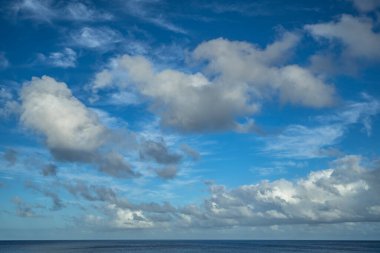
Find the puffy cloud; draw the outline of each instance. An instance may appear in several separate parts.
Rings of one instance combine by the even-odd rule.
[[[12,90],[7,87],[4,87],[0,86],[0,118],[6,118],[19,113],[20,107],[19,109],[19,104],[15,98],[13,94]]]
[[[380,172],[379,168],[369,169],[362,166],[362,156],[348,155],[336,160],[331,163],[330,168],[314,171],[305,177],[294,180],[281,179],[273,181],[264,180],[256,184],[244,185],[229,189],[222,185],[209,183],[210,194],[201,205],[190,204],[180,207],[174,207],[167,203],[163,204],[151,203],[134,204],[118,198],[112,194],[108,197],[100,200],[105,202],[102,219],[102,224],[110,228],[161,228],[165,227],[173,229],[185,227],[200,228],[224,229],[263,226],[311,224],[325,224],[355,222],[368,222],[379,221],[380,217],[379,207],[380,203],[378,196],[380,185],[377,179]],[[120,225],[126,219],[125,226]]]
[[[140,157],[141,159],[146,160],[152,160],[158,162],[156,163],[165,164],[175,164],[179,163],[182,157],[178,154],[174,153],[171,153],[168,149],[165,143],[162,141],[145,140],[140,146],[140,152],[139,150]]]
[[[81,197],[89,201],[102,201],[110,203],[114,203],[117,202],[117,197],[115,192],[110,188],[94,185],[89,185],[83,182],[84,181],[80,181],[76,180],[78,181],[68,182],[62,183],[62,186],[69,192],[73,195],[79,197]]]
[[[376,10],[379,6],[380,8],[380,1],[378,0],[348,0],[353,3],[353,4],[359,11],[364,12],[368,12]]]
[[[44,55],[39,53],[38,60],[48,65],[50,65],[56,67],[66,68],[75,67],[76,63],[77,55],[75,51],[69,48],[63,48],[65,49],[61,52],[55,52],[51,53],[47,56]]]
[[[126,55],[113,59],[108,67],[96,74],[92,87],[95,93],[102,89],[114,87],[124,90],[136,91],[151,101],[151,110],[160,116],[161,124],[167,127],[186,132],[199,132],[225,130],[251,131],[256,129],[252,120],[248,118],[258,111],[263,100],[278,97],[283,103],[291,103],[314,107],[322,107],[332,105],[334,101],[334,88],[316,77],[309,71],[297,65],[284,65],[284,60],[298,41],[298,36],[287,32],[281,39],[263,49],[258,48],[251,44],[244,42],[231,41],[224,39],[216,39],[202,43],[195,49],[192,55],[196,61],[206,61],[206,67],[204,73],[199,72],[191,74],[172,69],[157,71],[151,62],[143,56],[134,56]]]
[[[70,155],[93,152],[104,143],[107,131],[105,127],[100,124],[96,114],[87,108],[77,99],[72,94],[70,90],[65,83],[59,82],[47,76],[40,78],[34,78],[23,86],[21,93],[22,107],[21,120],[24,125],[42,134],[46,137],[46,143],[56,157],[68,160]]]
[[[163,179],[172,179],[176,177],[178,172],[178,169],[174,166],[169,166],[164,168],[158,169],[155,170],[155,171],[157,175],[158,176]]]
[[[102,171],[110,175],[114,176],[127,178],[139,176],[124,159],[121,155],[115,152],[108,152],[105,148],[110,140],[111,132],[100,121],[96,113],[88,108],[72,95],[70,90],[65,83],[59,82],[48,76],[44,76],[41,78],[34,78],[29,82],[24,85],[21,91],[22,109],[20,120],[27,127],[44,136],[48,147],[53,156],[58,160],[72,162],[83,162],[96,165]]]
[[[380,34],[376,31],[373,23],[371,19],[362,17],[354,17],[350,15],[342,15],[339,20],[330,22],[310,25],[306,25],[305,28],[313,36],[318,39],[323,38],[327,39],[332,44],[336,44],[343,46],[340,54],[328,51],[326,52],[321,52],[311,57],[311,68],[322,73],[333,73],[340,70],[343,73],[356,71],[358,67],[365,63],[376,61],[380,60]]]
[[[129,178],[137,177],[141,176],[141,174],[133,170],[131,165],[119,154],[115,152],[111,152],[111,153],[104,154],[100,159],[96,159],[100,170],[108,174],[116,177]]]
[[[314,37],[323,37],[332,40],[339,40],[346,48],[346,53],[355,57],[361,57],[371,59],[380,57],[380,35],[373,31],[373,25],[370,19],[354,17],[350,15],[342,15],[338,21],[333,21],[333,22],[310,25],[306,25],[305,27]]]
[[[208,62],[207,69],[208,73],[214,75],[219,75],[217,81],[228,84],[231,86],[238,86],[243,85],[248,87],[248,93],[252,94],[254,98],[266,98],[274,96],[278,96],[281,101],[313,107],[322,107],[331,105],[334,101],[334,89],[316,77],[309,71],[297,65],[287,65],[283,66],[281,64],[294,46],[298,40],[297,36],[291,33],[285,33],[281,39],[269,45],[263,50],[245,42],[236,42],[223,39],[218,39],[205,42],[198,46],[194,52],[194,58],[201,60],[205,60]]]
[[[253,226],[283,224],[310,224],[378,221],[380,217],[370,210],[375,210],[380,200],[377,195],[380,186],[376,180],[380,170],[371,170],[363,168],[360,164],[362,158],[358,156],[346,156],[333,162],[330,169],[311,172],[307,177],[294,181],[282,179],[271,182],[263,181],[254,185],[245,185],[229,190],[219,185],[210,185],[211,197],[205,201],[204,209],[194,209],[190,212],[187,208],[187,213],[193,222],[200,226]]]
[[[108,211],[113,217],[112,222],[108,225],[110,225],[115,228],[126,229],[146,228],[150,228],[154,226],[154,223],[144,216],[144,213],[140,210],[132,210],[118,207],[118,206],[114,204],[111,204],[107,206]]]

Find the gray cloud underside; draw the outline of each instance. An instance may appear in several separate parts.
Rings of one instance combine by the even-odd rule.
[[[134,177],[139,176],[139,173],[134,172],[128,162],[119,154],[112,151],[102,151],[112,133],[99,120],[96,114],[90,110],[72,95],[66,84],[58,82],[52,78],[45,76],[41,78],[33,78],[32,81],[24,85],[21,92],[22,110],[20,120],[27,127],[46,137],[46,144],[54,158],[60,161],[87,163],[93,164],[100,170],[112,176],[125,177]]]
[[[57,166],[53,164],[48,164],[46,165],[41,168],[41,172],[43,176],[56,176],[57,174]]]
[[[351,74],[356,72],[370,63],[377,63],[380,59],[380,35],[376,28],[376,23],[370,17],[357,17],[346,14],[339,17],[336,21],[327,22],[318,24],[306,25],[305,30],[311,34],[315,38],[319,41],[327,40],[330,47],[338,45],[342,48],[338,53],[327,50],[319,52],[311,57],[311,69],[322,74],[332,74],[336,73]],[[359,1],[364,3],[366,1]]]
[[[159,71],[147,57],[125,55],[111,60],[110,66],[96,74],[92,87],[95,94],[100,90],[115,87],[122,91],[126,90],[135,91],[147,98],[151,103],[150,109],[159,116],[163,126],[176,129],[185,132],[202,132],[228,130],[234,130],[239,132],[256,131],[255,123],[250,117],[259,111],[263,101],[275,97],[282,103],[288,103],[317,108],[334,105],[335,95],[334,87],[315,76],[307,69],[294,64],[285,64],[286,59],[299,40],[298,35],[291,33],[285,33],[280,39],[262,49],[246,42],[231,41],[221,38],[204,42],[197,46],[191,55],[194,62],[206,64],[203,71],[191,74],[172,69],[164,69]]]
[[[137,150],[138,159],[142,161],[149,161],[160,164],[167,165],[179,165],[183,158],[182,154],[172,151],[163,140],[150,140],[133,132],[123,135],[107,127],[99,118],[101,115],[86,107],[82,102],[75,98],[65,83],[59,82],[52,78],[44,75],[42,78],[34,78],[29,82],[25,83],[21,92],[21,111],[20,120],[22,124],[36,133],[42,136],[49,151],[57,161],[64,162],[84,163],[93,165],[101,171],[114,177],[133,178],[141,176],[141,173],[135,171],[132,166],[125,158],[122,151],[126,152],[129,150],[124,150],[125,145],[120,144],[120,149],[116,143],[128,142],[132,142],[133,149]]]
[[[161,164],[178,164],[181,159],[182,159],[181,155],[180,155],[176,153],[172,153],[168,150],[166,145],[161,141],[157,141],[147,140],[142,143],[140,149],[140,158],[144,160],[153,160]]]
[[[39,185],[31,181],[27,181],[25,184],[26,187],[42,194],[47,197],[51,199],[52,205],[50,209],[50,210],[55,211],[60,210],[65,207],[66,207],[66,205],[61,199],[57,192],[56,193],[57,187],[51,188],[49,189]]]
[[[264,180],[257,184],[245,185],[230,189],[213,183],[208,184],[210,195],[200,204],[189,204],[185,206],[176,207],[168,203],[132,203],[118,194],[112,187],[89,185],[81,181],[59,184],[73,195],[91,202],[103,203],[100,207],[100,213],[89,211],[83,219],[91,226],[99,228],[117,229],[190,227],[195,228],[224,228],[266,226],[290,224],[316,224],[354,222],[380,222],[380,199],[378,195],[380,185],[377,179],[380,175],[380,169],[369,169],[362,166],[362,157],[350,155],[333,161],[328,169],[311,172],[306,177],[291,181],[284,179],[272,181]]]

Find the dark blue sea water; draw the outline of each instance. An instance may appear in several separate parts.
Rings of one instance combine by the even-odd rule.
[[[54,253],[58,252],[73,253],[115,253],[124,252],[133,253],[137,252],[142,253],[249,253],[278,253],[285,252],[336,253],[347,252],[380,253],[380,241],[0,241],[0,253]]]

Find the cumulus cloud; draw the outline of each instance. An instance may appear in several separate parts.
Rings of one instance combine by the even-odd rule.
[[[333,162],[330,169],[311,172],[307,177],[294,181],[282,179],[271,182],[263,181],[254,185],[245,185],[229,190],[219,185],[211,185],[210,189],[212,196],[205,201],[203,213],[203,225],[208,226],[218,225],[223,226],[250,226],[284,224],[308,224],[354,222],[364,222],[379,221],[380,216],[371,213],[371,207],[376,207],[380,200],[377,196],[379,185],[375,179],[379,173],[380,169],[372,170],[366,169],[361,166],[361,156],[346,156]]]
[[[173,166],[169,166],[167,167],[154,170],[157,175],[158,176],[163,179],[172,179],[176,177],[178,172],[178,171],[177,167]]]
[[[162,141],[145,140],[140,146],[140,152],[139,150],[140,157],[141,159],[146,160],[152,160],[158,162],[156,163],[165,164],[175,164],[179,163],[182,157],[179,154],[175,153],[171,153],[168,149],[165,143]]]
[[[44,75],[42,78],[34,78],[23,86],[21,93],[22,106],[21,121],[24,125],[46,136],[46,144],[57,158],[66,159],[70,159],[70,155],[75,156],[79,154],[92,152],[104,143],[106,134],[106,128],[100,124],[96,114],[91,111],[87,108],[77,99],[72,94],[70,90],[65,83],[58,82],[54,79]]]
[[[343,47],[339,55],[331,51],[321,52],[311,57],[312,69],[321,72],[333,73],[337,71],[355,71],[359,67],[361,63],[367,63],[380,60],[380,34],[376,31],[372,20],[364,17],[356,17],[349,15],[342,15],[338,20],[330,22],[310,25],[306,25],[305,28],[311,35],[317,39],[323,38],[328,40],[331,45],[339,45]]]
[[[66,182],[62,183],[63,187],[74,196],[81,197],[89,201],[102,201],[110,203],[114,203],[117,202],[117,196],[115,192],[110,188],[94,185],[89,185],[85,183],[82,181],[75,181],[71,182]]]
[[[361,57],[369,59],[376,59],[380,57],[380,34],[374,32],[373,24],[370,19],[359,17],[354,17],[350,15],[342,15],[338,21],[311,25],[306,25],[305,27],[313,36],[326,38],[330,40],[338,40],[346,47],[346,53],[354,57]]]
[[[20,107],[19,109],[19,104],[16,99],[12,91],[12,90],[7,87],[0,86],[0,118],[7,118],[13,115],[15,115],[19,113]]]
[[[99,164],[99,169],[104,172],[108,174],[116,177],[127,178],[139,177],[141,174],[133,170],[131,165],[119,154],[115,152],[111,152],[111,153],[104,154],[100,159],[96,159],[98,164]]]
[[[46,56],[42,54],[39,54],[37,60],[48,65],[56,67],[66,68],[75,67],[76,65],[77,55],[75,51],[70,48],[65,48],[60,52],[53,52]]]
[[[357,9],[361,12],[368,12],[376,10],[379,6],[380,8],[380,1],[378,0],[349,0],[355,7]]]
[[[192,53],[193,59],[198,62],[206,62],[206,67],[203,72],[187,73],[172,69],[156,70],[155,66],[146,57],[125,55],[112,60],[109,67],[96,74],[92,87],[95,93],[102,89],[116,87],[122,90],[136,91],[151,101],[151,110],[160,116],[161,124],[167,127],[186,132],[202,132],[223,130],[250,131],[257,129],[249,118],[260,109],[262,101],[276,97],[282,102],[314,107],[323,107],[332,105],[334,101],[334,88],[315,76],[306,69],[296,65],[284,65],[284,61],[298,41],[298,36],[291,33],[285,33],[282,38],[262,49],[246,42],[239,42],[222,39],[217,39],[201,43]]]
[[[100,121],[96,113],[88,108],[76,98],[72,94],[70,90],[65,83],[59,82],[52,78],[44,75],[42,78],[34,78],[29,82],[25,83],[21,91],[22,111],[20,119],[23,125],[35,131],[43,136],[51,153],[57,160],[69,162],[82,162],[96,165],[100,170],[110,175],[129,178],[140,175],[133,171],[130,166],[121,155],[113,152],[102,151],[109,140],[111,133]]]
[[[147,218],[145,217],[143,212],[139,210],[132,210],[118,207],[118,206],[114,204],[111,204],[107,206],[108,211],[113,217],[109,225],[114,228],[127,229],[146,228],[150,228],[154,226],[154,223]]]
[[[139,227],[152,228],[160,228],[164,227],[175,228],[187,227],[196,228],[228,228],[305,224],[324,224],[354,222],[378,222],[380,218],[378,192],[380,188],[377,178],[380,172],[379,168],[371,169],[362,166],[362,156],[348,155],[332,162],[330,168],[314,171],[305,177],[294,180],[281,179],[273,181],[264,180],[256,184],[249,184],[230,189],[222,185],[208,183],[210,194],[201,205],[191,204],[177,208],[167,204],[160,205],[156,203],[144,204],[122,203],[117,201],[113,197],[105,200],[104,215],[99,219],[110,228],[123,228],[127,229]],[[127,222],[125,226],[119,225],[125,213]],[[134,212],[138,216],[132,216]]]

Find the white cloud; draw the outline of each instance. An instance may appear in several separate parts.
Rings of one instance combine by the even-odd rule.
[[[230,189],[222,185],[209,183],[210,195],[199,205],[189,203],[185,206],[175,207],[168,203],[160,204],[154,203],[146,203],[134,204],[114,196],[104,199],[105,208],[103,212],[102,221],[108,228],[169,228],[174,230],[178,228],[203,228],[216,229],[221,228],[225,229],[282,225],[311,224],[331,224],[351,222],[357,223],[377,221],[380,219],[379,212],[380,200],[378,196],[380,185],[377,179],[380,171],[378,168],[374,170],[363,167],[362,156],[348,155],[334,161],[330,164],[330,168],[314,171],[302,178],[294,180],[281,179],[273,181],[264,180],[256,184],[243,185]],[[102,193],[109,192],[105,189]]]
[[[109,50],[114,47],[116,43],[120,42],[123,40],[122,36],[116,31],[106,27],[93,28],[89,27],[84,27],[79,30],[75,31],[71,33],[69,42],[75,46],[92,49]]]
[[[75,2],[70,2],[65,6],[63,11],[67,19],[78,21],[96,21],[111,20],[113,19],[113,15],[109,13],[103,12],[95,9],[90,6],[85,4],[85,2],[79,2],[73,1]]]
[[[52,22],[53,20],[84,21],[88,21],[92,22],[94,21],[109,20],[113,18],[111,14],[103,12],[96,10],[91,6],[83,2],[69,1],[62,2],[50,0],[21,0],[17,1],[14,1],[11,6],[12,10],[19,16],[23,18],[31,19],[46,22]]]
[[[87,108],[77,99],[72,94],[70,90],[65,83],[59,82],[52,78],[44,75],[42,78],[34,78],[23,86],[21,93],[22,107],[21,120],[24,125],[42,134],[46,137],[46,144],[52,150],[65,150],[71,152],[91,152],[97,149],[105,141],[106,128],[100,124],[96,114]]]
[[[322,126],[309,128],[301,125],[293,125],[289,126],[279,135],[273,138],[268,138],[265,150],[273,155],[278,157],[299,158],[314,158],[334,155],[334,149],[331,149],[331,146],[337,143],[344,134],[344,126],[339,124],[333,124]]]
[[[124,209],[119,207],[114,204],[111,204],[107,206],[108,210],[108,211],[112,213],[114,217],[110,225],[113,227],[125,229],[140,228],[149,228],[153,227],[154,223],[145,217],[142,211],[140,210],[136,210]]]
[[[380,0],[350,0],[348,1],[352,2],[356,9],[357,8],[359,11],[364,12],[368,12],[376,10],[379,6],[380,8]]]
[[[343,43],[346,48],[346,53],[355,57],[361,57],[371,59],[380,57],[380,34],[373,32],[373,25],[370,19],[358,17],[354,17],[350,15],[342,15],[338,21],[333,21],[333,22],[310,25],[306,25],[305,27],[313,36],[326,38],[332,40],[337,40]]]
[[[110,95],[109,102],[110,104],[119,105],[137,105],[141,103],[139,97],[135,94],[131,92],[122,91],[120,92],[116,92]]]
[[[185,30],[174,23],[169,21],[162,13],[168,13],[170,12],[160,11],[159,9],[162,1],[158,0],[131,0],[125,2],[125,11],[130,15],[137,17],[145,22],[150,23],[158,27],[177,33],[185,34],[187,33]]]
[[[323,38],[328,40],[330,45],[339,45],[343,47],[339,54],[331,51],[320,52],[311,57],[311,68],[324,74],[339,71],[343,73],[350,73],[355,71],[365,63],[371,63],[380,59],[380,35],[376,30],[372,20],[370,18],[362,17],[356,17],[345,14],[340,17],[339,20],[330,22],[310,25],[306,25],[305,28],[311,35],[317,39]]]
[[[67,162],[79,162],[93,165],[99,170],[113,176],[123,178],[135,178],[141,176],[140,172],[135,172],[131,164],[127,161],[127,157],[133,161],[138,160],[143,161],[147,160],[161,164],[179,164],[183,156],[168,149],[164,142],[150,140],[126,130],[119,131],[120,123],[110,116],[99,110],[93,110],[88,108],[75,97],[65,83],[59,82],[47,75],[40,78],[35,77],[29,82],[25,83],[21,91],[21,115],[20,119],[24,126],[43,136],[47,146],[56,160]]]
[[[19,113],[20,108],[19,104],[10,89],[6,87],[0,86],[0,119],[2,118],[6,118],[12,115]]]
[[[75,51],[70,48],[65,48],[60,52],[53,52],[46,56],[42,54],[39,54],[39,56],[38,60],[41,61],[46,64],[57,67],[66,68],[75,67],[76,65],[77,55]]]
[[[263,181],[254,185],[245,185],[229,190],[221,185],[210,185],[211,196],[205,202],[204,209],[198,210],[202,215],[196,215],[197,211],[193,210],[189,214],[195,224],[202,226],[250,226],[292,224],[313,224],[370,221],[376,220],[380,218],[375,211],[380,199],[376,197],[379,185],[376,180],[379,170],[369,170],[361,167],[361,156],[346,156],[333,162],[330,169],[311,172],[307,177],[294,181],[282,179],[271,182]]]
[[[316,117],[313,121],[317,123],[316,126],[309,127],[302,125],[289,125],[282,133],[277,136],[263,139],[266,143],[265,152],[269,152],[272,156],[295,158],[312,158],[341,155],[339,150],[333,148],[333,145],[338,143],[343,136],[348,132],[350,126],[359,123],[363,125],[363,129],[369,136],[371,133],[371,119],[380,112],[380,102],[377,100],[365,95],[366,101],[362,102],[351,102],[346,104],[343,108],[332,114]]]
[[[296,65],[284,65],[286,56],[290,54],[298,39],[296,35],[287,32],[282,38],[262,49],[248,43],[231,41],[224,39],[218,39],[205,42],[199,45],[192,54],[196,61],[206,61],[206,67],[205,71],[191,74],[172,69],[157,70],[153,64],[146,57],[125,55],[111,60],[108,67],[96,74],[92,87],[95,93],[101,89],[116,87],[121,90],[127,90],[141,94],[151,101],[151,110],[160,116],[161,122],[164,126],[178,129],[185,132],[195,132],[214,131],[230,129],[241,131],[254,130],[253,120],[248,118],[258,111],[263,101],[277,96],[284,103],[290,103],[313,107],[331,106],[334,102],[334,88],[330,85],[326,84],[306,69]],[[243,124],[237,120],[244,120]]]

